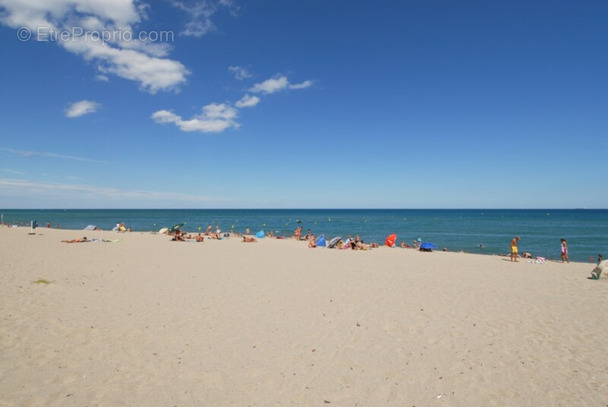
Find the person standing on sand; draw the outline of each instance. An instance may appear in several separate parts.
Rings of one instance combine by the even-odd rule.
[[[561,241],[561,255],[562,263],[566,262],[569,263],[568,248],[567,242],[566,239],[562,238]]]
[[[511,246],[511,255],[510,253],[511,262],[517,262],[518,254],[518,242],[520,238],[521,237],[517,236],[512,239],[510,246]]]

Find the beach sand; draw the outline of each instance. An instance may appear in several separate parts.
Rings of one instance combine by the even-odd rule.
[[[265,239],[255,243],[242,243],[238,238],[200,243],[172,242],[165,235],[39,229],[31,236],[29,228],[0,228],[0,310],[0,406],[483,406],[608,406],[608,279],[588,280],[594,264],[510,263],[508,258],[445,252],[422,253],[415,250],[383,247],[369,251],[310,249],[302,241]],[[117,242],[66,244],[60,240],[84,237],[121,240]]]

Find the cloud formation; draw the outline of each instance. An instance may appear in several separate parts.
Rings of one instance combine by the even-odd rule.
[[[234,13],[236,9],[231,0],[206,0],[202,1],[190,0],[173,0],[171,4],[189,15],[190,19],[186,24],[180,35],[199,38],[216,29],[214,24],[211,19],[214,14],[221,8],[225,8]]]
[[[235,121],[238,114],[238,109],[254,107],[261,101],[260,97],[253,95],[245,94],[242,98],[235,102],[233,106],[224,103],[220,104],[213,103],[202,108],[202,113],[189,120],[185,120],[180,116],[169,110],[160,110],[152,114],[151,118],[157,123],[162,124],[167,124],[171,123],[177,126],[181,130],[187,132],[198,131],[204,133],[218,133],[230,128],[237,128],[241,125]],[[292,89],[295,90],[309,88],[313,83],[310,79],[298,84],[291,84],[285,76],[277,76],[255,85],[249,89],[251,92],[258,93],[269,94],[284,90]]]
[[[69,106],[65,111],[66,117],[70,118],[74,118],[82,116],[86,114],[94,113],[100,108],[100,104],[96,102],[85,100],[81,100],[83,101],[76,102]]]
[[[312,86],[313,82],[309,80],[303,82],[298,84],[291,84],[285,76],[276,76],[260,83],[256,84],[248,90],[254,93],[258,93],[269,94],[284,90],[291,89],[304,89]]]
[[[168,44],[149,41],[152,37],[148,35],[140,39],[142,33],[134,31],[133,26],[139,24],[146,16],[145,7],[135,0],[89,0],[85,1],[63,0],[48,0],[35,2],[28,0],[0,0],[3,11],[0,15],[0,23],[18,29],[18,38],[25,40],[30,39],[41,41],[55,42],[70,52],[81,56],[86,60],[95,63],[101,75],[112,74],[125,79],[137,82],[143,90],[152,93],[159,91],[177,90],[185,81],[190,72],[179,62],[166,57],[170,48]],[[168,31],[162,40],[170,40]],[[31,37],[23,37],[22,33],[30,33]]]
[[[231,66],[227,69],[231,72],[232,72],[237,80],[243,80],[251,77],[252,76],[248,71],[246,68],[237,66]]]
[[[239,108],[251,107],[255,106],[260,102],[260,98],[256,96],[252,96],[247,94],[240,99],[240,100],[235,103],[235,106]]]
[[[195,116],[189,120],[185,120],[180,116],[168,110],[161,110],[154,113],[151,117],[156,123],[165,124],[171,123],[175,125],[183,131],[188,132],[192,132],[196,131],[204,133],[214,133],[221,132],[229,128],[237,128],[240,126],[235,120],[237,116],[237,110],[229,105],[212,103],[203,107],[201,114]]]

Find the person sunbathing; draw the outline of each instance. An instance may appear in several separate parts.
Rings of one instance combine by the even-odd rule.
[[[315,236],[313,235],[311,235],[308,242],[308,247],[311,248],[316,248],[317,246],[316,242],[315,241]]]
[[[77,243],[88,242],[90,241],[86,238],[88,237],[84,237],[80,239],[64,240],[60,241],[63,243]]]
[[[251,237],[243,236],[243,238],[242,242],[257,242],[257,240],[253,237]]]

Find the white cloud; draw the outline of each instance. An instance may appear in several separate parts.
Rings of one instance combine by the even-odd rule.
[[[65,113],[66,117],[70,118],[74,118],[79,117],[86,114],[94,113],[100,108],[100,104],[96,102],[85,100],[74,103],[66,109]]]
[[[309,87],[312,86],[313,82],[311,80],[307,80],[298,84],[291,84],[289,85],[289,89],[293,89],[295,90],[300,89],[304,89]]]
[[[105,43],[93,43],[79,39],[64,43],[64,47],[70,51],[81,55],[87,60],[97,61],[99,71],[103,74],[113,74],[123,78],[139,82],[143,89],[153,94],[160,90],[175,90],[181,84],[185,82],[188,71],[180,62],[169,59],[151,56],[137,50],[115,48]]]
[[[173,0],[172,5],[187,13],[191,19],[186,23],[185,27],[180,33],[180,35],[187,36],[191,36],[199,38],[208,33],[217,29],[211,19],[220,8],[225,7],[232,13],[237,9],[230,0],[206,0],[202,1],[192,0]]]
[[[241,80],[249,78],[252,76],[248,71],[246,68],[237,66],[231,66],[227,69],[232,72],[237,80]]]
[[[99,81],[106,82],[110,82],[110,81],[109,77],[103,74],[99,74],[95,76],[95,79]]]
[[[235,106],[239,108],[250,107],[256,106],[260,101],[260,98],[256,96],[246,95],[240,99],[240,100],[235,103]]]
[[[276,76],[276,77],[268,79],[260,83],[256,84],[248,90],[254,93],[260,93],[269,94],[288,89],[302,89],[310,87],[313,83],[312,81],[308,80],[298,84],[291,84],[285,76]]]
[[[113,74],[122,78],[138,82],[143,89],[151,93],[159,91],[175,90],[186,81],[189,71],[180,62],[166,58],[170,48],[169,44],[146,41],[138,41],[139,34],[131,27],[141,22],[145,17],[145,7],[136,0],[88,0],[84,1],[66,0],[47,0],[43,1],[21,0],[0,0],[0,7],[4,10],[0,15],[0,22],[8,27],[29,29],[32,40],[55,42],[69,51],[97,64],[100,74]],[[164,41],[169,39],[167,34]]]
[[[229,128],[237,128],[240,126],[235,120],[237,116],[237,110],[230,106],[225,104],[219,104],[213,103],[203,107],[201,114],[195,116],[189,120],[185,120],[180,116],[170,111],[162,110],[156,112],[150,117],[156,122],[162,124],[167,124],[171,123],[175,125],[183,131],[188,132],[198,131],[204,133],[215,133],[222,132]]]
[[[172,112],[165,110],[161,110],[156,112],[152,115],[153,120],[158,123],[164,124],[169,123],[176,123],[180,121],[181,117],[177,115]]]
[[[203,133],[222,132],[229,128],[237,128],[241,125],[235,121],[238,114],[238,109],[256,106],[261,101],[260,97],[253,95],[245,94],[241,99],[234,103],[234,107],[227,104],[210,104],[202,108],[202,113],[186,121],[180,116],[169,110],[160,110],[153,113],[151,117],[156,123],[163,124],[175,124],[181,131],[190,132],[198,131]],[[288,89],[302,89],[310,87],[314,82],[308,80],[298,84],[291,84],[285,76],[278,76],[255,85],[249,89],[251,92],[269,94]],[[231,70],[239,67],[230,67]]]
[[[285,76],[280,76],[282,77],[277,77],[269,79],[261,83],[255,84],[250,90],[251,92],[258,93],[263,93],[267,94],[276,92],[287,88],[289,83]]]

